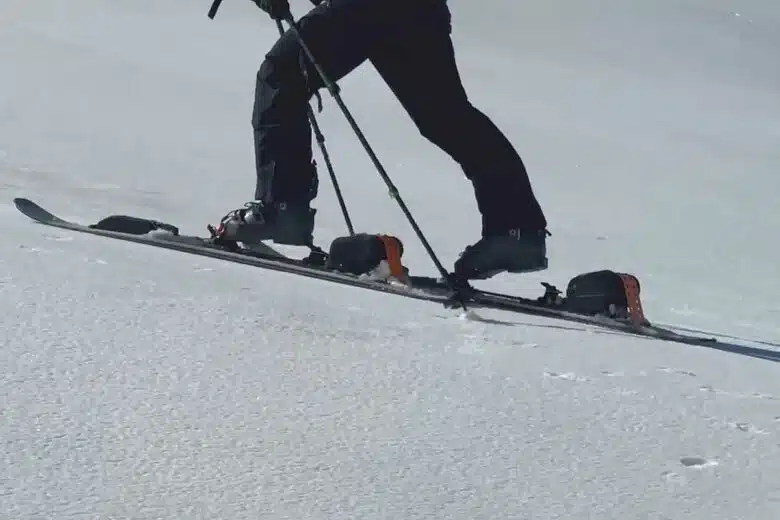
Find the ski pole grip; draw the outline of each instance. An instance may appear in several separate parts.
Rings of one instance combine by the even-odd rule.
[[[221,3],[222,3],[222,0],[214,0],[208,13],[208,17],[213,20],[215,16],[216,15]]]

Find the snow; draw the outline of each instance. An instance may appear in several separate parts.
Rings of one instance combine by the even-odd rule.
[[[92,222],[114,212],[163,219],[196,234],[251,196],[254,180],[250,122],[255,71],[277,30],[250,2],[225,1],[216,20],[207,19],[208,3],[142,0],[130,2],[7,0],[0,7],[0,227],[5,241],[0,251],[0,510],[4,518],[476,518],[564,518],[775,519],[780,505],[780,321],[778,253],[780,170],[780,4],[769,0],[661,0],[640,4],[606,0],[477,3],[451,0],[459,61],[472,101],[492,117],[519,147],[551,224],[550,270],[525,276],[498,276],[482,287],[537,295],[542,280],[562,284],[578,273],[605,267],[633,272],[641,279],[645,311],[653,321],[721,335],[727,343],[716,349],[645,340],[574,324],[498,312],[462,315],[430,304],[33,225],[12,207],[12,197],[28,196],[64,217]],[[343,97],[443,262],[448,266],[480,230],[471,190],[451,160],[423,140],[369,65],[341,81]],[[334,102],[324,93],[325,109],[318,117],[354,221],[360,230],[400,234],[412,274],[434,269]],[[323,168],[317,232],[322,244],[346,232],[340,210]],[[297,0],[292,9],[300,15],[309,3]]]

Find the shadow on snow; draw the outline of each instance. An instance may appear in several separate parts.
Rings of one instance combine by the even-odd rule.
[[[704,330],[667,325],[660,325],[666,328],[682,332],[687,332],[714,337],[718,341],[688,345],[707,348],[769,361],[780,362],[780,351],[732,342],[733,341],[758,344],[780,349],[780,344],[768,341],[748,339],[730,335],[709,332]],[[460,316],[463,320],[492,325],[511,327],[523,327],[559,330],[621,336],[652,341],[666,341],[662,339],[634,335],[625,332],[603,329],[597,326],[582,326],[562,324],[547,324],[486,318],[473,313]],[[440,316],[438,317],[451,319],[451,317]]]

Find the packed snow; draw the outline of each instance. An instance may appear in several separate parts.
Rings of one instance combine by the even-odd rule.
[[[772,0],[709,0],[493,2],[450,0],[459,65],[472,102],[492,117],[519,148],[550,222],[549,269],[538,274],[497,276],[480,287],[537,296],[544,280],[563,286],[575,274],[603,268],[629,271],[640,277],[646,315],[653,321],[721,337],[724,343],[712,349],[650,340],[559,321],[483,310],[465,316],[432,304],[35,225],[13,208],[13,197],[29,197],[63,217],[89,223],[114,212],[156,218],[196,234],[253,195],[254,178],[250,120],[255,72],[277,34],[275,25],[249,1],[226,0],[214,21],[206,17],[210,2],[5,0],[0,6],[0,304],[0,517],[11,519],[205,518],[516,519],[776,519],[780,514],[780,281],[777,239],[780,234],[780,4]],[[461,248],[478,237],[479,219],[469,186],[451,159],[423,139],[369,64],[339,82],[349,107],[443,262],[451,266]],[[324,91],[324,111],[317,115],[353,218],[360,231],[392,233],[404,238],[406,263],[414,274],[435,270],[337,106]],[[322,168],[316,237],[324,244],[347,232],[326,171]],[[302,15],[311,4],[295,0],[292,12]]]

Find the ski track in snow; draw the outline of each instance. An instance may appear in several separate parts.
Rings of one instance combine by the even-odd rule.
[[[550,269],[542,274],[485,281],[486,289],[537,294],[542,280],[562,283],[576,273],[608,267],[636,271],[650,319],[725,338],[722,350],[660,342],[575,324],[482,310],[460,314],[431,304],[38,226],[23,218],[10,203],[14,196],[33,197],[65,218],[91,222],[114,212],[157,218],[198,234],[253,190],[250,114],[255,67],[276,36],[273,24],[249,3],[225,2],[216,21],[204,17],[208,6],[185,2],[11,1],[0,6],[0,48],[0,225],[4,240],[0,252],[0,518],[417,519],[775,519],[780,508],[780,342],[777,257],[778,185],[780,10],[770,0],[746,0],[737,7],[721,0],[624,4],[615,0],[483,5],[451,0],[456,48],[469,96],[516,142],[551,221]],[[465,243],[476,238],[479,223],[470,188],[448,158],[425,142],[369,66],[340,82],[346,100],[443,262],[451,262]],[[401,234],[412,272],[430,272],[430,264],[333,102],[328,101],[319,119],[354,220],[362,229]],[[345,231],[342,218],[323,168],[317,230],[323,243]],[[310,4],[293,1],[296,14]]]

